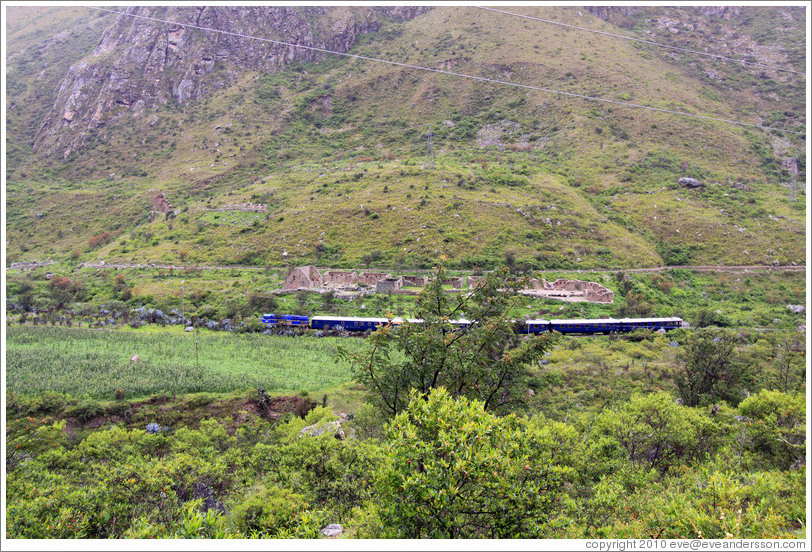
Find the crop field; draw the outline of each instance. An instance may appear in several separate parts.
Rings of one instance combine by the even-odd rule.
[[[336,338],[306,339],[255,334],[239,335],[174,335],[129,331],[106,331],[53,327],[14,327],[7,330],[7,391],[31,395],[49,390],[76,396],[111,399],[118,388],[131,398],[158,393],[224,392],[261,386],[269,392],[316,391],[350,381],[349,367],[336,358],[338,344],[351,349],[358,344],[357,340]],[[140,361],[130,360],[136,354]]]

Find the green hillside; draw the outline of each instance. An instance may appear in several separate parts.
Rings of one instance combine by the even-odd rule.
[[[315,263],[321,266],[428,267],[443,255],[450,266],[488,268],[511,258],[529,268],[617,268],[671,264],[805,264],[804,75],[729,62],[470,7],[438,7],[409,20],[382,17],[378,31],[359,34],[350,54],[478,77],[474,79],[345,56],[322,54],[320,62],[293,62],[272,73],[239,68],[230,61],[216,61],[210,76],[222,73],[226,84],[182,105],[171,102],[131,116],[126,107],[84,136],[84,146],[62,158],[33,149],[39,122],[49,114],[65,73],[80,62],[101,67],[115,63],[116,53],[91,55],[114,15],[78,8],[38,8],[36,20],[26,8],[9,9],[7,64],[7,261],[44,260],[270,265]],[[803,71],[805,63],[804,11],[800,8],[744,8],[727,19],[691,9],[642,8],[603,19],[574,7],[525,7],[512,10],[551,21],[709,51],[723,35],[728,55]],[[784,132],[635,108],[630,104],[779,128]],[[683,176],[699,180],[701,187],[690,190],[677,182]],[[675,34],[660,27],[666,19],[683,31]],[[361,18],[356,10],[330,15]],[[622,102],[608,103],[584,99],[571,94]],[[525,88],[477,79],[523,84]]]

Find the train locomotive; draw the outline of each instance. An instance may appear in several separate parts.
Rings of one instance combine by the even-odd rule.
[[[653,331],[666,331],[688,326],[680,317],[667,317],[666,318],[612,319],[534,319],[514,322],[518,331],[524,334],[537,334],[556,331],[565,334],[580,334],[584,335],[604,333],[629,332],[642,329]],[[273,327],[298,327],[324,331],[338,331],[354,333],[364,332],[388,325],[397,326],[406,322],[420,324],[423,320],[415,319],[362,317],[322,316],[283,315],[264,314],[261,319],[264,324]],[[449,321],[455,328],[464,328],[471,325],[472,321],[463,319]]]

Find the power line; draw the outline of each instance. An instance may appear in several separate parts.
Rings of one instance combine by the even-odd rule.
[[[645,44],[696,54],[712,57],[716,59],[751,65],[781,71],[788,72],[800,75],[805,78],[805,73],[795,70],[748,61],[681,47],[669,45],[632,37],[598,30],[581,27],[555,21],[497,9],[480,6],[474,6],[480,9],[518,17],[560,26],[577,30],[585,31]]]
[[[368,61],[387,64],[412,69],[496,84],[544,92],[575,98],[646,110],[704,120],[719,122],[771,131],[782,132],[801,135],[806,133],[727,119],[693,114],[691,113],[596,97],[496,79],[438,69],[355,54],[331,50],[314,46],[309,46],[283,41],[258,37],[186,23],[182,23],[148,16],[124,12],[97,7],[86,6],[90,9],[167,24],[176,25],[194,29],[287,46]]]

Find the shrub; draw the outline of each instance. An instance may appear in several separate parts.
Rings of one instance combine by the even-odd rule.
[[[596,434],[600,436],[592,446],[599,457],[616,457],[619,452],[628,461],[635,465],[654,468],[663,473],[680,463],[693,461],[705,457],[715,445],[716,427],[706,416],[694,409],[679,405],[670,394],[661,391],[648,395],[634,395],[629,403],[617,409],[601,414],[595,424]]]
[[[550,448],[549,437],[525,421],[514,416],[498,417],[485,411],[482,402],[461,397],[455,400],[444,388],[430,390],[427,396],[412,392],[407,408],[388,425],[389,457],[376,483],[379,516],[383,523],[374,529],[380,538],[539,538],[545,534],[553,503],[560,498],[560,491],[571,470],[556,464],[547,452]]]
[[[250,538],[318,538],[321,521],[317,519],[306,509],[307,504],[303,496],[284,488],[259,486],[231,510],[226,520],[234,531],[244,534]]]
[[[741,414],[753,419],[748,429],[754,432],[753,444],[754,450],[764,456],[768,462],[784,470],[805,462],[806,428],[806,408],[803,394],[789,394],[776,391],[764,390],[740,402],[739,407]]]
[[[99,401],[92,399],[83,399],[77,403],[74,407],[70,408],[66,413],[67,416],[73,416],[79,418],[82,422],[86,422],[93,418],[101,415],[104,413],[104,409]]]

